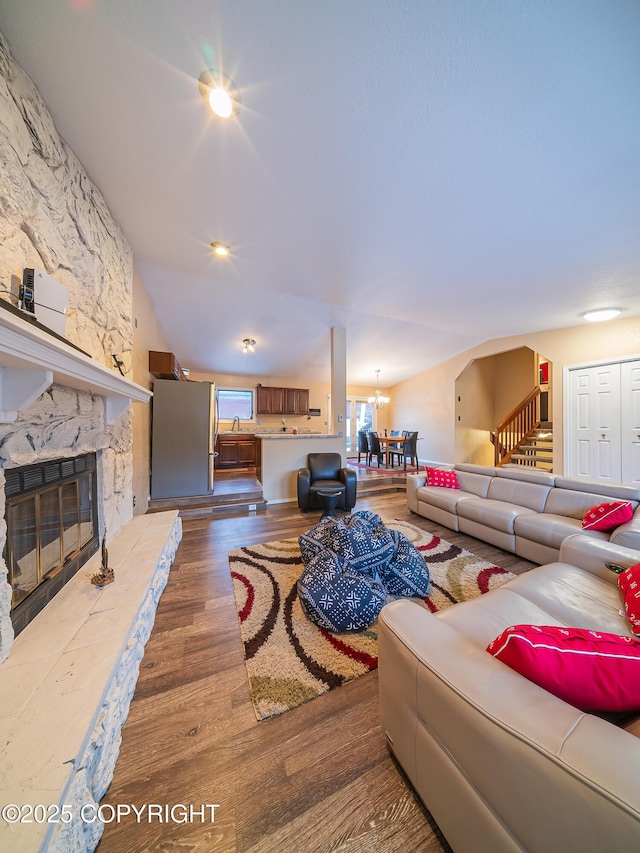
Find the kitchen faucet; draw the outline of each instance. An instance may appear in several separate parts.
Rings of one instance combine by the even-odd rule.
[[[240,428],[240,419],[238,415],[236,415],[233,419],[232,427],[231,432],[235,431],[236,425],[237,427],[239,432]]]

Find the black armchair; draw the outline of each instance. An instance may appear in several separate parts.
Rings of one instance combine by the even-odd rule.
[[[357,483],[356,473],[353,469],[342,467],[341,455],[337,453],[309,453],[308,458],[308,467],[299,469],[297,480],[298,503],[301,510],[305,512],[311,509],[323,509],[323,503],[317,491],[325,489],[339,489],[343,492],[338,499],[336,507],[349,511],[355,506]]]

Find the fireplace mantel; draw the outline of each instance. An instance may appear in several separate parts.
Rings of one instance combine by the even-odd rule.
[[[151,398],[152,392],[93,360],[82,352],[17,316],[0,310],[0,422],[7,423],[15,420],[19,412],[25,409],[54,383],[103,396],[106,423],[111,423],[126,411],[132,400],[146,402]]]

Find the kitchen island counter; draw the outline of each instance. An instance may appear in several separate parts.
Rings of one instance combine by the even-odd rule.
[[[308,466],[307,454],[314,452],[336,452],[341,454],[343,465],[346,465],[346,441],[344,437],[329,434],[301,434],[295,435],[291,433],[261,434],[256,433],[256,475],[262,486],[264,497],[269,503],[280,503],[297,501],[297,469]]]
[[[279,432],[281,433],[268,433],[262,434],[256,433],[256,438],[260,438],[264,440],[281,439],[301,439],[305,438],[318,439],[334,439],[339,438],[339,436],[321,433],[298,433],[298,434]]]

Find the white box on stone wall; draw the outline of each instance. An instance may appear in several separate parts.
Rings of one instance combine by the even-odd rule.
[[[43,272],[32,268],[24,268],[20,293],[20,308],[34,314],[38,322],[59,335],[64,336],[65,332],[66,314],[69,298],[69,289]]]

